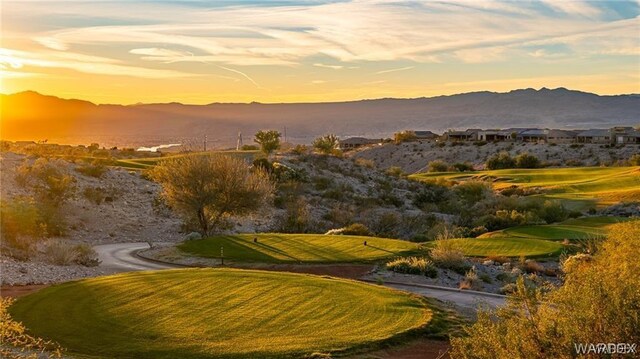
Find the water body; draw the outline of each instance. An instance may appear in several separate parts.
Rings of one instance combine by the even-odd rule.
[[[161,149],[171,148],[172,147],[180,146],[183,144],[163,144],[161,145],[149,147],[140,147],[135,151],[143,151],[152,152],[156,152]]]

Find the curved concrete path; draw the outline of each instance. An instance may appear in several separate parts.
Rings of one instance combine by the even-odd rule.
[[[100,267],[111,273],[127,272],[132,271],[155,270],[182,268],[185,267],[158,262],[143,259],[135,255],[135,252],[141,250],[149,248],[149,244],[145,242],[137,242],[135,243],[122,243],[99,245],[93,247],[98,254],[101,261]],[[383,283],[388,287],[438,299],[442,301],[452,303],[463,309],[470,310],[474,310],[479,304],[488,305],[492,307],[502,306],[505,302],[505,297],[501,296],[481,293],[477,292],[461,291],[451,288],[445,288],[433,286],[427,286],[396,283]]]

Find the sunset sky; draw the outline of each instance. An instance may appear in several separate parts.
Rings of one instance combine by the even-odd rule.
[[[28,1],[2,1],[2,42],[0,46],[1,93],[31,90],[62,97],[87,99],[99,103],[178,102],[191,103],[232,102],[315,102],[387,97],[421,97],[483,90],[506,91],[518,88],[564,87],[603,94],[640,93],[640,1],[494,1],[490,0],[458,1],[389,1],[383,0],[317,1]]]

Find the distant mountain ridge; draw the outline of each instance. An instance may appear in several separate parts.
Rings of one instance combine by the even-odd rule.
[[[226,147],[235,145],[238,132],[242,132],[245,144],[251,142],[253,134],[260,129],[272,128],[283,131],[286,126],[288,139],[292,142],[308,143],[315,137],[327,133],[334,133],[340,136],[386,137],[397,131],[407,129],[442,131],[448,129],[522,127],[585,128],[606,128],[616,125],[637,125],[640,121],[640,94],[604,96],[562,88],[537,90],[529,88],[500,93],[485,91],[427,98],[401,99],[389,98],[341,102],[313,103],[213,103],[205,105],[191,105],[175,103],[138,104],[132,105],[96,104],[89,101],[59,98],[30,91],[7,95],[0,95],[2,120],[0,136],[7,140],[40,140],[47,139],[51,142],[77,144],[95,142],[110,146],[141,146],[171,143],[199,144],[203,136],[207,135],[213,147]]]

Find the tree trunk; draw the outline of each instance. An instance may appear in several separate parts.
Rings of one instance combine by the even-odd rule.
[[[201,229],[203,237],[207,236],[208,235],[209,227],[207,219],[204,210],[204,208],[199,208],[198,211],[198,219]]]

